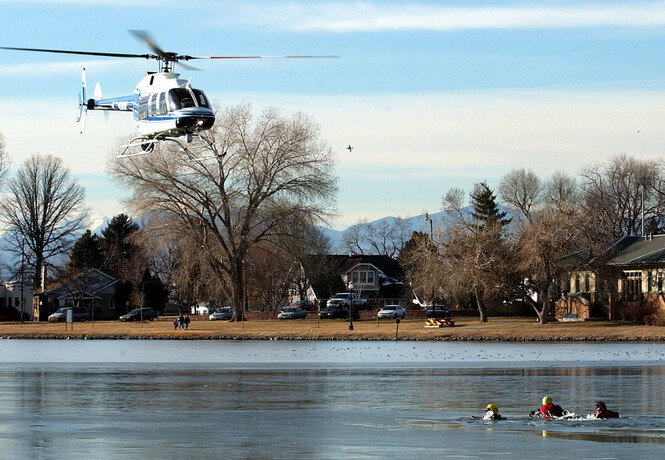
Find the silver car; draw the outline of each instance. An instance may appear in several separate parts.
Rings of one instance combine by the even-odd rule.
[[[90,318],[90,313],[88,309],[84,307],[64,307],[59,309],[48,317],[48,322],[62,322],[66,321],[67,317],[67,313],[69,310],[73,310],[72,314],[73,318],[73,321],[88,321]]]
[[[404,318],[407,310],[399,305],[386,305],[377,314],[378,318]]]
[[[307,315],[307,311],[306,311],[300,307],[287,307],[278,315],[278,319],[282,320],[285,319],[305,319]]]
[[[223,307],[216,309],[213,313],[209,315],[209,320],[230,320],[233,318],[234,312],[232,308],[228,307]]]

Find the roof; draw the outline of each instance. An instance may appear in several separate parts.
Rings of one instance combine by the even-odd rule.
[[[72,292],[78,292],[82,291],[89,295],[93,295],[116,283],[120,280],[97,269],[92,269],[85,272],[81,272],[75,275],[51,284],[40,294],[53,297],[60,297],[68,295]]]
[[[654,235],[649,237],[630,236],[624,237],[617,241],[609,250],[613,251],[606,265],[619,266],[644,265],[665,264],[665,235]]]

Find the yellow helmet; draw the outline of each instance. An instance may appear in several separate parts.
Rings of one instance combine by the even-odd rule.
[[[488,404],[486,407],[486,410],[490,410],[494,413],[497,414],[499,409],[498,408],[496,405],[492,404]]]
[[[552,401],[551,397],[547,396],[544,396],[542,400],[542,405],[548,404],[552,403]]]

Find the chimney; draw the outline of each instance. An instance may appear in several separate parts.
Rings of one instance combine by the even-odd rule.
[[[47,283],[46,281],[47,273],[47,269],[46,265],[42,265],[41,268],[41,290],[43,293],[46,289],[46,285]]]

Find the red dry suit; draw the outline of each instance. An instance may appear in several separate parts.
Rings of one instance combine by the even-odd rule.
[[[552,403],[548,403],[540,406],[540,413],[543,417],[548,418],[555,416],[560,417],[563,415],[563,411],[561,407]]]

